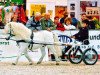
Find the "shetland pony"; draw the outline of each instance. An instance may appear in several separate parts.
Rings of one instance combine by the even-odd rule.
[[[58,37],[55,36],[52,32],[45,30],[44,30],[42,31],[33,32],[33,41],[36,42],[40,43],[38,42],[43,43],[48,43],[47,45],[43,45],[45,44],[35,44],[34,42],[32,49],[32,50],[40,48],[42,55],[37,63],[38,64],[40,64],[42,61],[46,53],[45,51],[45,47],[47,46],[48,49],[52,51],[51,52],[54,54],[56,61],[56,65],[60,64],[59,63],[58,54],[60,56],[61,51],[58,45],[56,48],[54,45],[48,45],[48,44],[54,44],[55,40],[56,42],[60,42],[58,40]],[[10,32],[11,32],[11,34],[15,35],[15,39],[18,40],[23,40],[28,41],[28,42],[32,40],[30,37],[32,35],[32,31],[26,27],[26,26],[21,23],[12,22],[8,22],[10,23],[7,23],[5,27],[4,32],[6,34]],[[33,64],[32,61],[33,60],[29,57],[28,53],[28,49],[29,43],[21,42],[19,43],[20,47],[17,57],[16,61],[12,64],[15,65],[17,64],[20,57],[21,57],[21,56],[23,52],[25,56],[28,60],[31,66]],[[55,50],[58,49],[57,51]]]

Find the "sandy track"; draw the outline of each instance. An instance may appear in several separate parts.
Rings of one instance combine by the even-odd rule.
[[[0,62],[0,75],[100,75],[100,61],[98,62],[97,63],[97,64],[91,66],[87,65],[86,65],[83,63],[79,64],[75,65],[77,64],[72,64],[69,62],[60,62],[60,65],[59,66],[55,65],[55,62],[45,62],[41,64],[37,65],[35,62],[34,65],[28,65],[28,62],[24,63],[26,62],[22,63],[24,62],[19,62],[18,65],[14,66],[15,65],[11,65],[11,63]]]

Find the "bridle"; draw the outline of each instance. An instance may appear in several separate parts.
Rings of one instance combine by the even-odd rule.
[[[8,38],[5,39],[10,40],[11,36],[12,37],[16,35],[12,34],[12,31],[14,33],[13,29],[11,27],[11,23],[10,26],[10,32],[7,34],[9,34]],[[30,47],[30,50],[32,50],[33,44],[31,43],[33,40],[34,34],[33,35],[33,31],[32,29],[32,33],[30,37],[31,38],[31,42],[30,41],[28,48]],[[23,40],[16,40],[17,46],[18,44],[18,47],[20,42],[24,42],[25,43],[27,41]]]
[[[5,38],[8,40],[12,37],[16,35],[12,34],[12,31],[14,33],[13,29],[11,27],[11,23],[10,25],[10,32],[7,34],[9,34],[8,38]]]

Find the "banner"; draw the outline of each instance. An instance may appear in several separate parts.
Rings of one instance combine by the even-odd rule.
[[[4,39],[0,39],[0,61],[3,62],[1,61],[6,62],[14,62],[16,59],[20,49],[20,45],[19,47],[18,44],[14,41],[10,40],[8,41]],[[28,50],[28,53],[30,57],[32,60],[37,62],[40,58],[41,57],[41,53],[40,49],[37,49],[32,51]],[[48,61],[49,60],[48,57],[48,52],[47,48],[45,48],[46,54],[43,60],[44,61]],[[28,61],[26,58],[24,54],[23,54],[19,60],[20,61],[24,62],[22,61]],[[0,38],[5,38],[5,35],[0,34]],[[7,35],[6,34],[6,36],[7,36]]]
[[[89,30],[89,42],[90,42],[89,46],[83,45],[82,44],[81,48],[83,51],[89,47],[93,47],[100,55],[100,31],[98,30]],[[77,33],[79,31],[77,30],[71,30],[62,32],[57,30],[54,30],[53,32],[59,35],[65,35],[70,37],[71,36]],[[69,41],[69,38],[65,39],[68,41]],[[59,39],[60,39],[60,38],[59,37]],[[70,39],[70,41],[71,41],[71,40]]]
[[[46,5],[40,4],[30,4],[30,16],[31,16],[37,12],[40,12],[42,14],[46,12]]]
[[[4,39],[0,39],[0,61],[6,62],[4,61],[11,62],[12,62],[16,60],[16,57],[18,53],[20,46],[19,47],[15,41],[8,40],[10,41],[8,41]],[[83,51],[90,47],[93,47],[98,53],[99,55],[100,53],[100,31],[98,30],[90,30],[89,33],[89,40],[90,44],[88,46],[84,45],[81,46],[81,48]],[[60,36],[58,35],[64,35],[68,36],[68,38],[61,38],[59,37],[59,40],[62,41],[63,40],[64,41],[65,39],[66,43],[71,41],[71,39],[69,37],[75,34],[79,31],[78,30],[64,31],[64,32],[56,30],[55,30],[51,32],[58,34],[56,35]],[[40,49],[36,49],[38,50],[34,50],[33,52],[29,50],[28,51],[29,56],[31,57],[33,61],[38,61],[41,56],[41,52]],[[48,51],[47,48],[45,49],[46,53],[45,58],[44,57],[43,61],[49,61]],[[24,55],[22,55],[19,61],[27,61],[27,60]],[[0,34],[0,38],[3,37],[1,38],[6,37],[4,35]],[[0,33],[2,32],[1,30]]]

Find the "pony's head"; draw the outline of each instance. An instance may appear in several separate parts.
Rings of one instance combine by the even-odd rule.
[[[8,23],[5,25],[5,27],[3,33],[7,34],[8,32],[9,34],[10,29],[10,25],[12,24]]]
[[[25,40],[29,39],[31,34],[31,30],[27,28],[24,24],[20,23],[12,22],[8,22],[10,23],[7,23],[5,27],[4,32],[7,33],[12,32],[10,33],[18,37],[19,37],[24,40]]]

